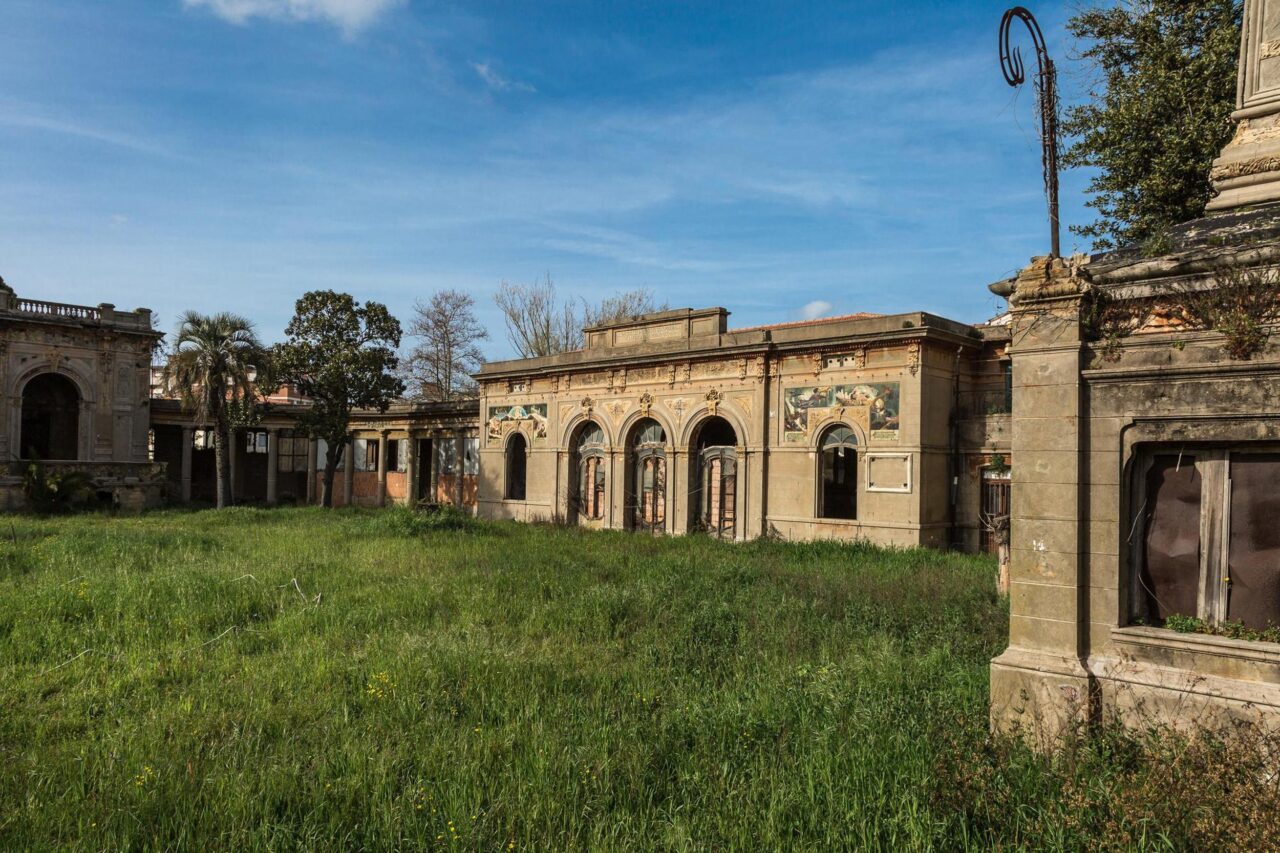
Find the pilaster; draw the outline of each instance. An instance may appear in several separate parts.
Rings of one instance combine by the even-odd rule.
[[[1090,289],[1079,259],[1038,258],[1020,274],[1011,301],[1013,332],[1012,354],[1014,375],[1012,456],[1025,461],[1015,468],[1011,511],[1012,561],[1011,565],[1010,640],[1008,649],[991,663],[991,717],[994,728],[1030,732],[1048,742],[1065,728],[1087,719],[1090,680],[1083,660],[1087,652],[1087,608],[1080,603],[1087,590],[1083,559],[1081,497],[1087,475],[1081,428],[1083,342],[1081,332],[1083,301]]]

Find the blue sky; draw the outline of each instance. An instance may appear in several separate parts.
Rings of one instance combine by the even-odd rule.
[[[510,355],[491,296],[502,280],[530,282],[550,273],[564,295],[592,298],[643,285],[674,306],[725,305],[735,326],[799,319],[807,314],[927,310],[965,321],[985,320],[999,307],[984,287],[1048,248],[1032,93],[1009,90],[998,69],[995,32],[1006,1],[644,2],[353,0],[0,0],[0,274],[25,297],[153,308],[167,331],[181,310],[233,310],[255,319],[265,340],[278,340],[300,292],[330,287],[384,302],[406,322],[413,302],[444,286],[470,291],[492,333],[491,358]],[[1034,7],[1065,73],[1066,101],[1082,85],[1084,71],[1066,60],[1065,3]],[[1064,227],[1091,219],[1083,205],[1086,174],[1063,176],[1064,251],[1088,249]]]

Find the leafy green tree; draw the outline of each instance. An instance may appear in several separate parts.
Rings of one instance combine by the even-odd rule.
[[[400,324],[381,303],[369,301],[361,305],[348,294],[326,290],[307,292],[295,304],[295,314],[286,329],[286,341],[272,349],[272,380],[293,385],[313,402],[298,419],[298,429],[310,436],[325,441],[327,448],[324,461],[322,505],[331,507],[333,482],[348,437],[351,412],[359,408],[386,411],[392,401],[404,393],[405,385],[395,374],[402,332]]]
[[[1096,250],[1156,240],[1168,227],[1200,216],[1212,194],[1209,172],[1213,160],[1232,136],[1242,9],[1241,0],[1133,0],[1084,10],[1071,18],[1066,27],[1081,45],[1080,56],[1092,65],[1094,73],[1089,102],[1069,109],[1062,129],[1075,140],[1063,157],[1064,166],[1100,169],[1089,185],[1090,206],[1101,214],[1093,224],[1072,227],[1073,232],[1092,239]]]
[[[254,410],[258,396],[256,374],[266,354],[249,319],[230,313],[204,315],[190,310],[181,316],[173,348],[163,373],[164,383],[194,415],[198,423],[213,423],[215,434],[215,464],[217,475],[217,507],[222,508],[231,503],[230,468],[231,431],[235,424]]]

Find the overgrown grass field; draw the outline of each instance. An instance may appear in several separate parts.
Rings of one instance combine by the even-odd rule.
[[[993,592],[994,565],[985,558],[829,544],[725,544],[697,537],[664,539],[414,515],[406,511],[239,510],[160,513],[134,518],[5,519],[0,544],[0,847],[111,849],[441,848],[476,850],[678,849],[946,849],[1002,846],[1179,846],[1201,829],[1158,824],[1163,777],[1171,763],[1154,748],[1118,736],[1050,761],[986,737],[987,666],[1007,637],[1007,612]],[[1228,795],[1269,796],[1250,778],[1225,781]]]

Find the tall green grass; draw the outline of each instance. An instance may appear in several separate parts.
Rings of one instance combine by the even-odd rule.
[[[948,848],[1083,843],[1109,830],[1104,822],[1061,833],[1045,815],[1070,811],[1069,780],[1093,771],[1035,758],[1009,744],[993,752],[985,724],[988,661],[1004,646],[1008,615],[993,593],[993,564],[982,558],[851,545],[763,542],[733,546],[698,537],[663,539],[384,512],[308,508],[14,520],[0,529],[0,848],[454,848],[471,850]],[[995,815],[981,803],[997,793],[1008,806]],[[1112,791],[1133,783],[1114,775]]]

